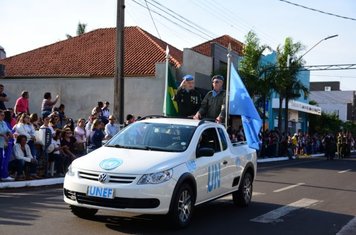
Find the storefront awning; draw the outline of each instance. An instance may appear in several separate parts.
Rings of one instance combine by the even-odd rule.
[[[313,105],[308,104],[293,100],[290,100],[288,103],[289,109],[307,113],[318,115],[321,115],[321,107],[320,107]],[[279,107],[279,100],[278,98],[274,98],[273,100],[272,98],[272,108],[278,109]],[[285,108],[285,100],[283,100],[282,107]]]

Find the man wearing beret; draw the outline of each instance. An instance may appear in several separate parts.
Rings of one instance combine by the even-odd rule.
[[[201,106],[199,110],[194,117],[194,119],[199,119],[204,118],[215,119],[217,123],[222,123],[225,117],[225,101],[226,93],[224,89],[223,91],[223,87],[224,77],[220,75],[216,75],[212,77],[212,82],[213,90],[209,91],[204,98],[201,104]]]
[[[199,109],[201,104],[202,99],[201,96],[200,92],[195,88],[195,84],[194,77],[191,75],[185,75],[178,89],[176,94],[173,99],[177,102],[179,115],[182,117],[190,117],[194,116]]]

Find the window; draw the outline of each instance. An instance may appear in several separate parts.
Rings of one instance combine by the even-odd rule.
[[[209,128],[205,130],[204,130],[201,136],[197,147],[200,148],[213,148],[215,152],[221,152],[220,145],[216,130],[215,128]]]
[[[228,149],[227,148],[227,142],[224,132],[221,128],[218,128],[218,130],[221,141],[223,149],[224,150]]]

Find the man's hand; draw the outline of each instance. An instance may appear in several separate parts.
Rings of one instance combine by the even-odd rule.
[[[223,120],[221,116],[218,116],[216,119],[217,124],[218,123],[222,123],[222,119]]]
[[[198,111],[195,115],[194,117],[193,115],[193,119],[198,120],[202,119],[201,118],[201,115]]]
[[[184,89],[185,89],[186,80],[185,79],[181,82],[180,87]]]

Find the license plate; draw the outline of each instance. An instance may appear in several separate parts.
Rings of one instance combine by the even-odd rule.
[[[114,190],[111,188],[100,187],[94,186],[88,186],[87,193],[88,196],[103,198],[107,198],[112,199],[114,196]]]

